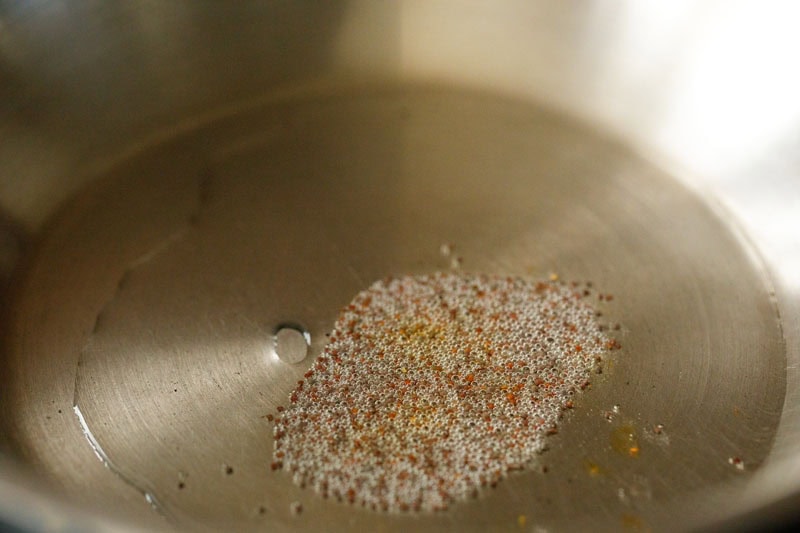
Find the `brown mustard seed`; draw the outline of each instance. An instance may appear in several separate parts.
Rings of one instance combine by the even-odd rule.
[[[565,409],[573,408],[572,394],[585,387],[599,357],[620,346],[598,329],[595,311],[583,294],[566,283],[450,272],[413,277],[409,275],[376,282],[341,311],[323,353],[305,377],[310,378],[292,392],[289,405],[275,423],[273,468],[290,472],[296,485],[310,485],[317,493],[374,509],[397,512],[443,510],[452,503],[465,500],[481,486],[498,484],[509,472],[532,464],[546,445],[546,437],[557,432],[556,424]]]

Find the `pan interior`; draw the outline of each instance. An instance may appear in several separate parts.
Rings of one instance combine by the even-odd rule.
[[[81,502],[114,509],[142,525],[247,529],[267,526],[382,529],[535,525],[558,528],[577,516],[611,528],[651,526],[658,509],[677,498],[745,481],[769,454],[785,393],[785,355],[778,321],[762,269],[731,227],[685,186],[621,146],[531,103],[444,89],[404,87],[281,98],[150,145],[119,162],[63,208],[50,224],[17,280],[5,336],[4,428],[19,456]],[[577,401],[535,466],[445,513],[402,516],[380,514],[321,498],[292,484],[287,474],[270,472],[272,430],[264,416],[282,403],[322,349],[338,310],[375,279],[452,269],[454,257],[464,271],[588,281],[615,299],[597,303],[607,324],[619,323],[621,348]],[[295,365],[274,355],[275,332],[288,324],[310,335],[309,356]],[[635,439],[640,453],[626,454],[620,440]],[[292,513],[292,502],[302,503],[302,514]]]

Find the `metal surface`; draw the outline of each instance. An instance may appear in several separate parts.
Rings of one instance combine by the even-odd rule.
[[[795,502],[798,488],[798,297],[797,185],[798,77],[776,58],[793,43],[781,22],[789,12],[753,11],[749,5],[603,8],[598,4],[510,3],[498,8],[413,2],[387,5],[354,2],[313,9],[284,4],[222,8],[189,4],[7,5],[0,12],[0,131],[0,197],[4,262],[19,265],[6,297],[3,350],[0,491],[4,502],[35,501],[2,507],[10,520],[28,525],[40,508],[57,520],[94,528],[285,529],[518,528],[560,530],[582,527],[680,529],[739,519],[764,520]],[[602,306],[608,320],[621,322],[623,349],[576,404],[537,470],[512,476],[474,501],[442,514],[400,517],[374,513],[321,499],[269,470],[272,431],[262,416],[280,404],[321,348],[338,308],[377,277],[451,268],[438,252],[442,242],[452,242],[466,270],[590,280],[616,298]],[[310,357],[293,366],[273,355],[276,330],[291,323],[310,332]],[[726,62],[742,26],[765,37],[752,47],[770,55],[739,55],[736,64],[761,73],[745,94]],[[634,459],[614,449],[616,437],[634,431],[642,452]],[[714,84],[742,97],[736,110],[716,103]],[[761,87],[774,87],[770,103],[759,97]],[[733,128],[725,111],[736,112],[742,128]],[[291,517],[292,501],[303,502],[303,514]],[[743,472],[728,462],[740,456]],[[723,66],[704,78],[708,65]]]

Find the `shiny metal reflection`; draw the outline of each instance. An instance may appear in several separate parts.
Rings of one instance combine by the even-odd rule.
[[[432,517],[425,527],[517,525],[521,507],[530,527],[631,526],[687,528],[746,518],[756,524],[796,508],[800,489],[800,240],[798,234],[800,107],[795,2],[705,2],[637,3],[511,1],[501,4],[410,1],[384,4],[354,1],[312,7],[298,4],[96,3],[24,2],[0,4],[0,272],[22,265],[5,296],[0,418],[0,511],[8,520],[38,529],[41,515],[103,529],[170,525],[96,458],[72,412],[77,360],[87,355],[85,390],[92,402],[80,412],[108,456],[138,474],[150,472],[182,510],[179,527],[285,528],[359,524],[402,529],[407,521],[306,504],[307,493],[283,493],[259,461],[268,457],[268,428],[258,425],[321,347],[333,312],[361,287],[388,271],[448,268],[436,254],[441,242],[456,241],[464,267],[595,276],[622,292],[631,353],[604,389],[631,395],[623,402],[598,386],[572,420],[574,447],[554,446],[551,475],[510,482],[501,494],[447,516]],[[655,444],[649,474],[589,477],[583,493],[604,512],[575,518],[559,511],[571,506],[592,453],[594,415],[602,422],[596,438],[608,438],[605,412],[618,402],[645,427],[664,423],[670,445]],[[252,251],[272,238],[271,261],[312,266],[274,271],[280,289],[270,289],[257,253],[226,262],[202,246],[221,241],[249,217],[265,225],[301,218],[285,236],[260,235]],[[262,357],[274,327],[287,317],[302,317],[313,334],[309,356],[296,367]],[[441,96],[437,104],[369,107],[370,97],[421,86]],[[642,288],[667,264],[678,286],[659,291],[663,322],[653,321]],[[271,197],[254,185],[276,175],[294,184],[285,200],[262,212]],[[553,197],[528,214],[522,176],[533,167],[538,190]],[[692,357],[658,335],[664,323],[702,348]],[[599,207],[564,204],[575,181],[596,196]],[[605,132],[598,136],[538,110],[540,104]],[[311,220],[297,217],[297,207],[323,188],[333,199],[317,199]],[[352,113],[347,118],[309,112],[327,100]],[[395,208],[338,213],[335,207],[372,206],[380,198]],[[505,120],[486,110],[498,102],[516,102]],[[653,164],[646,164],[602,136],[619,138]],[[302,288],[316,268],[324,280],[310,296]],[[489,95],[483,115],[468,103],[476,91]],[[747,452],[745,473],[731,468],[726,459]],[[287,499],[304,499],[303,515],[290,516]],[[282,159],[264,158],[264,146],[283,146]],[[592,254],[593,244],[606,237],[618,246]],[[494,146],[494,156],[476,164],[484,144]],[[661,252],[650,248],[660,234],[671,238]],[[183,488],[177,493],[178,473],[193,470]],[[243,203],[222,208],[226,192]],[[219,472],[222,461],[236,468],[230,477]],[[309,233],[318,247],[297,247]],[[272,314],[263,302],[281,303]],[[694,464],[696,474],[677,475]],[[447,198],[446,210],[431,199]]]

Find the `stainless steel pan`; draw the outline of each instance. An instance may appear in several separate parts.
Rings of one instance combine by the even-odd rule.
[[[793,27],[795,4],[731,3],[410,2],[344,2],[327,4],[171,2],[0,3],[0,265],[4,277],[0,428],[0,518],[23,528],[147,529],[514,530],[747,528],[792,516],[800,488],[797,363],[800,349],[798,202],[800,195],[800,77],[793,63],[800,41]],[[271,428],[264,416],[282,402],[322,348],[337,312],[357,292],[383,276],[454,268],[439,250],[450,242],[463,270],[591,280],[616,298],[601,305],[605,320],[620,324],[622,348],[579,400],[534,466],[444,513],[400,516],[377,513],[320,498],[270,470]],[[273,356],[276,327],[296,323],[310,334],[309,357],[294,366]],[[637,441],[639,455],[620,453],[619,436]]]

